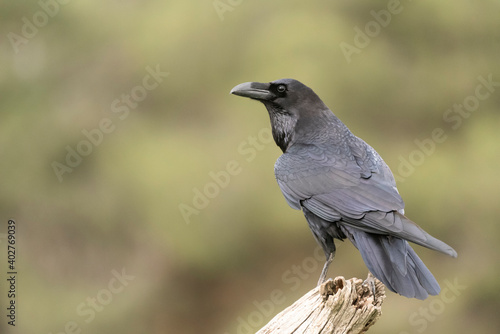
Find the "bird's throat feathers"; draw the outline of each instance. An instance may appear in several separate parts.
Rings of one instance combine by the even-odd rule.
[[[289,110],[282,109],[280,106],[270,103],[264,103],[269,113],[273,137],[276,143],[284,153],[295,143],[312,144],[328,141],[335,146],[339,140],[350,132],[345,126],[327,107],[323,105],[314,112],[299,112],[295,109]],[[337,124],[335,132],[323,131],[323,128],[330,128],[333,124]]]
[[[286,111],[275,105],[271,104],[265,103],[265,105],[269,113],[271,124],[273,137],[277,146],[279,146],[284,153],[293,141],[295,132],[295,127],[297,122],[297,118],[292,116]]]

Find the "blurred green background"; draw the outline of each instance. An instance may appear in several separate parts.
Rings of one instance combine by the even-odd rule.
[[[273,164],[281,152],[269,138],[269,116],[260,103],[228,95],[234,85],[248,81],[271,81],[288,76],[309,85],[353,132],[376,148],[399,178],[398,187],[406,203],[406,214],[429,232],[453,246],[460,253],[457,260],[414,246],[447,293],[418,302],[387,292],[382,317],[369,333],[442,333],[499,331],[500,281],[499,208],[500,122],[500,3],[496,1],[314,1],[88,1],[2,1],[0,5],[0,143],[2,180],[0,190],[1,332],[26,333],[251,333],[264,326],[272,317],[315,286],[323,261],[302,214],[288,207],[274,179]],[[7,297],[5,292],[7,219],[17,221],[18,276],[17,323],[14,329],[6,324]],[[329,275],[366,278],[367,270],[353,245],[341,242]],[[439,141],[431,139],[435,129],[442,134]]]

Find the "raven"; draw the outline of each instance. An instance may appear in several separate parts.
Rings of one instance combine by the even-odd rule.
[[[302,210],[316,240],[324,249],[326,260],[318,284],[323,283],[336,251],[334,239],[349,239],[359,251],[369,270],[392,291],[409,298],[425,299],[429,295],[436,295],[441,291],[437,281],[412,248],[407,241],[456,257],[456,251],[445,243],[433,237],[404,215],[404,203],[397,189],[393,174],[377,152],[365,142],[350,131],[309,87],[294,79],[281,79],[269,83],[247,82],[235,86],[230,93],[262,102],[268,111],[274,140],[283,152],[275,164],[275,177],[286,200],[293,209]]]

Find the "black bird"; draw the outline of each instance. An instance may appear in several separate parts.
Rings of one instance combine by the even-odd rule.
[[[300,82],[292,79],[283,79],[268,83],[248,82],[237,85],[231,90],[232,94],[258,100],[264,104],[269,113],[274,140],[283,152],[275,164],[275,175],[280,188],[289,205],[295,209],[302,210],[317,242],[322,246],[327,258],[318,285],[325,280],[328,267],[335,254],[334,239],[349,239],[360,252],[369,270],[392,291],[410,298],[426,299],[428,294],[437,295],[440,291],[439,284],[412,248],[407,241],[456,257],[455,250],[443,242],[431,236],[416,224],[404,216],[404,203],[398,192],[394,178],[388,166],[374,149],[355,135],[343,124],[311,89]]]

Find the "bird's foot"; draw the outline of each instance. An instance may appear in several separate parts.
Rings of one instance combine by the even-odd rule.
[[[376,302],[376,288],[374,279],[373,275],[369,272],[369,273],[362,285],[367,287],[368,289],[372,294],[374,303]]]

